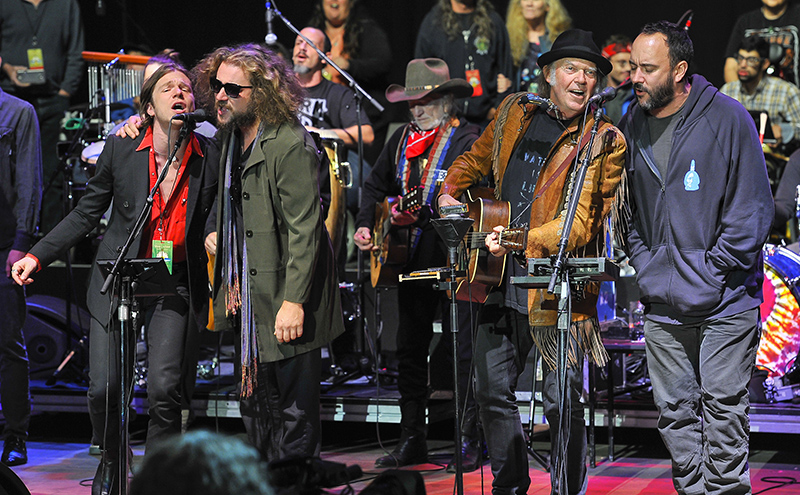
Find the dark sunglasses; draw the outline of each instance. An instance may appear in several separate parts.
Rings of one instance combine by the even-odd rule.
[[[220,89],[224,88],[226,95],[230,98],[238,98],[242,90],[247,88],[251,88],[254,86],[243,86],[233,83],[227,83],[223,84],[215,77],[210,77],[209,82],[211,90],[216,94],[220,91]]]

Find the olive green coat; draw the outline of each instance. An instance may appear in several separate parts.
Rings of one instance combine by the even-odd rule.
[[[311,137],[299,123],[266,126],[257,139],[242,173],[242,200],[243,226],[249,266],[247,275],[251,289],[252,308],[257,332],[259,362],[274,362],[323,347],[344,331],[337,276],[330,239],[324,225],[318,186],[318,153]],[[291,343],[279,344],[274,334],[275,318],[284,300],[303,304],[305,314],[303,335]],[[232,329],[232,321],[225,316],[225,304],[220,280],[221,258],[216,258],[213,300],[216,330]],[[223,198],[225,164],[230,138],[222,135],[219,198]],[[217,216],[217,232],[222,233],[222,215]]]

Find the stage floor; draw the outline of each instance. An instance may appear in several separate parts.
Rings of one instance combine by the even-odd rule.
[[[70,413],[51,413],[34,416],[28,448],[30,463],[12,469],[33,495],[89,495],[91,480],[99,458],[90,455],[88,441],[81,441],[81,434],[88,435],[88,420],[85,415]],[[623,428],[617,431],[616,461],[610,462],[606,459],[607,445],[598,443],[599,460],[596,468],[589,468],[589,494],[650,495],[674,493],[670,476],[670,464],[662,443],[653,430]],[[800,454],[794,441],[787,441],[785,435],[758,433],[752,437],[750,464],[753,493],[786,494],[800,494]],[[323,423],[323,459],[350,465],[358,464],[364,472],[363,480],[352,483],[357,493],[382,471],[373,468],[373,461],[385,451],[377,444],[375,425],[334,422]],[[449,461],[453,442],[443,439],[442,433],[451,431],[452,423],[443,428],[432,428],[428,444],[431,463],[415,467],[423,476],[428,495],[450,495],[454,493],[455,475],[444,472],[444,465]],[[482,469],[464,475],[464,494],[490,493],[492,475],[488,463]],[[228,434],[244,436],[240,421],[232,418],[205,418],[196,422],[191,428],[217,429]],[[549,494],[549,474],[531,458],[530,465],[531,487],[528,494]],[[390,450],[396,441],[397,430],[394,424],[380,427],[384,446]],[[144,447],[140,443],[134,442],[135,466],[141,462]],[[133,424],[133,438],[139,438],[144,418],[140,416]],[[538,441],[533,443],[538,452],[547,456],[549,443]],[[339,493],[342,488],[335,488],[329,493]]]

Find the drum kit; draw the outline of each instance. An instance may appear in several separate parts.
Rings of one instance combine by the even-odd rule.
[[[800,286],[800,253],[787,247],[766,244],[763,250],[764,269],[763,296],[764,300],[760,307],[762,324],[761,336],[756,359],[756,367],[767,372],[765,383],[766,397],[769,402],[800,399],[800,373],[796,363],[800,342]]]
[[[150,57],[86,51],[81,54],[88,64],[89,103],[72,108],[72,112],[77,112],[76,125],[71,128],[71,141],[61,154],[65,165],[63,169],[67,175],[67,195],[72,201],[68,208],[74,207],[75,200],[81,196],[88,181],[94,174],[98,157],[102,153],[107,136],[116,132],[119,126],[112,119],[112,111],[127,107],[132,107],[132,101],[139,93],[144,75],[140,68],[130,68],[131,65],[144,65]]]

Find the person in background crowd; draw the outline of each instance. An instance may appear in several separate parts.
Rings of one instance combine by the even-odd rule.
[[[789,0],[761,0],[761,7],[741,15],[737,20],[731,33],[726,47],[724,69],[724,79],[726,83],[736,81],[738,77],[739,63],[736,58],[741,40],[748,36],[755,34],[763,37],[777,49],[778,55],[770,63],[775,65],[775,76],[783,78],[796,85],[800,84],[800,76],[797,72],[796,66],[798,59],[797,47],[800,42],[798,38],[798,29],[800,29],[800,5],[794,4]]]
[[[509,82],[503,75],[504,80],[498,83],[498,92],[503,93],[509,83],[512,87],[513,92],[519,91],[539,93],[538,83],[541,69],[537,64],[538,57],[549,50],[554,40],[564,31],[572,27],[572,21],[567,11],[560,0],[513,0],[509,2],[506,18],[506,25],[509,37],[514,67],[513,76]]]
[[[494,116],[497,106],[507,91],[501,93],[498,89],[498,76],[512,74],[513,69],[508,34],[501,18],[494,10],[489,0],[439,0],[423,20],[417,36],[415,51],[415,59],[434,57],[442,59],[447,63],[451,76],[467,80],[473,88],[472,96],[457,99],[456,103],[460,113],[470,122],[485,127]]]
[[[612,64],[612,70],[608,77],[608,87],[617,88],[616,96],[605,104],[604,109],[612,122],[618,123],[626,112],[635,97],[630,79],[630,58],[631,42],[630,38],[624,35],[613,35],[605,43],[602,53]]]
[[[76,94],[84,74],[84,66],[82,55],[84,48],[84,33],[79,6],[77,0],[9,0],[0,2],[0,56],[2,63],[0,74],[0,87],[8,93],[29,102],[34,106],[40,127],[44,187],[48,185],[60,169],[60,159],[57,152],[62,118],[69,107],[70,97]],[[43,196],[40,220],[42,234],[47,233],[63,217],[62,180],[56,178]]]
[[[736,56],[738,67],[738,79],[723,85],[720,91],[738,101],[749,111],[765,111],[769,116],[772,126],[771,130],[777,142],[775,146],[782,150],[787,148],[791,153],[800,143],[800,88],[786,81],[766,73],[769,64],[769,43],[761,37],[755,35],[743,38]]]
[[[330,58],[340,67],[351,75],[363,88],[371,96],[384,106],[387,104],[383,92],[388,83],[388,76],[392,63],[392,56],[388,36],[376,22],[365,14],[360,0],[316,0],[311,18],[308,25],[324,32],[331,42]],[[365,100],[362,108],[372,125],[375,135],[373,145],[367,146],[364,159],[369,163],[374,163],[381,151],[387,135],[389,124],[392,120],[391,111],[379,112],[372,104]],[[325,67],[322,72],[324,78],[345,86],[349,86],[347,80],[335,70],[330,67]]]

